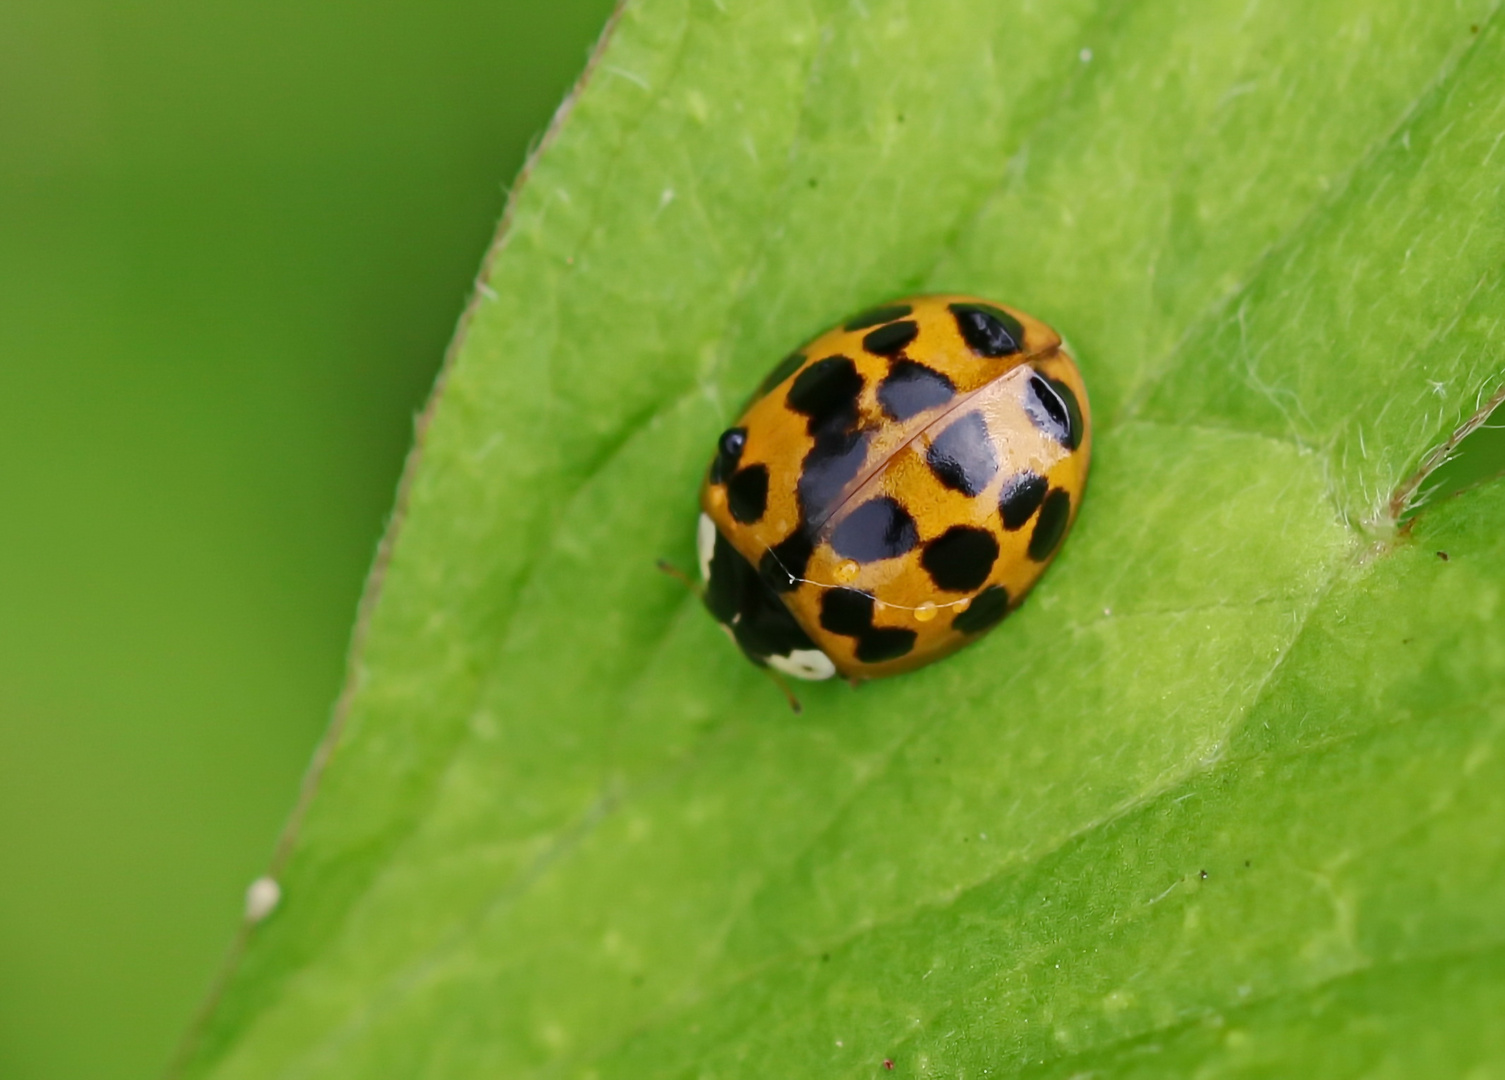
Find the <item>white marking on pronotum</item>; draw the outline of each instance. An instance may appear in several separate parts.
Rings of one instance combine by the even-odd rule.
[[[254,880],[247,889],[245,899],[245,918],[252,923],[259,923],[272,913],[281,901],[281,889],[276,880],[269,876],[263,876]]]
[[[699,517],[697,531],[697,547],[699,568],[703,582],[709,583],[711,562],[713,556],[716,537],[716,527],[708,515],[702,512]]]
[[[769,656],[766,661],[770,666],[783,673],[792,677],[808,680],[822,680],[832,677],[835,673],[834,665],[828,656],[818,649],[792,650],[787,656]]]

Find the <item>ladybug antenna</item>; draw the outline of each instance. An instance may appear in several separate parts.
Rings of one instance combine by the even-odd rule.
[[[763,670],[773,683],[778,687],[785,697],[792,711],[797,715],[803,712],[802,706],[798,699],[792,691],[783,676],[773,669],[765,666]]]
[[[702,586],[683,571],[666,560],[660,558],[656,563],[658,570],[677,580],[698,599],[702,598],[703,593]]]

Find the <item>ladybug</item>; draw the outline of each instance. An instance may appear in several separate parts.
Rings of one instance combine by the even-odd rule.
[[[1055,330],[1021,311],[966,295],[931,295],[908,298],[865,311],[820,336],[773,367],[735,424],[720,436],[701,491],[697,546],[705,606],[755,664],[801,679],[823,679],[839,673],[854,683],[918,668],[978,639],[1017,606],[1053,558],[1076,515],[1087,477],[1091,443],[1088,401],[1080,374]]]

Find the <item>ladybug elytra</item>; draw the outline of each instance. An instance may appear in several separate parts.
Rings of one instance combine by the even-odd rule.
[[[838,673],[854,681],[907,671],[947,655],[983,635],[1016,607],[1052,559],[1075,517],[1087,477],[1091,438],[1087,395],[1079,373],[1055,330],[1022,312],[965,295],[909,297],[865,312],[823,334],[773,368],[737,422],[720,436],[702,490],[697,546],[706,606],[753,662],[802,679],[822,679]]]

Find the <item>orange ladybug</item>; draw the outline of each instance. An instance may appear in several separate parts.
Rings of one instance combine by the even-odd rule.
[[[823,334],[773,368],[737,422],[720,436],[703,486],[697,544],[705,605],[754,663],[797,678],[824,679],[838,673],[854,681],[905,672],[950,654],[996,626],[1022,599],[1053,558],[1075,517],[1086,483],[1091,445],[1089,406],[1081,376],[1054,329],[1016,309],[960,294],[911,297],[866,311]]]

